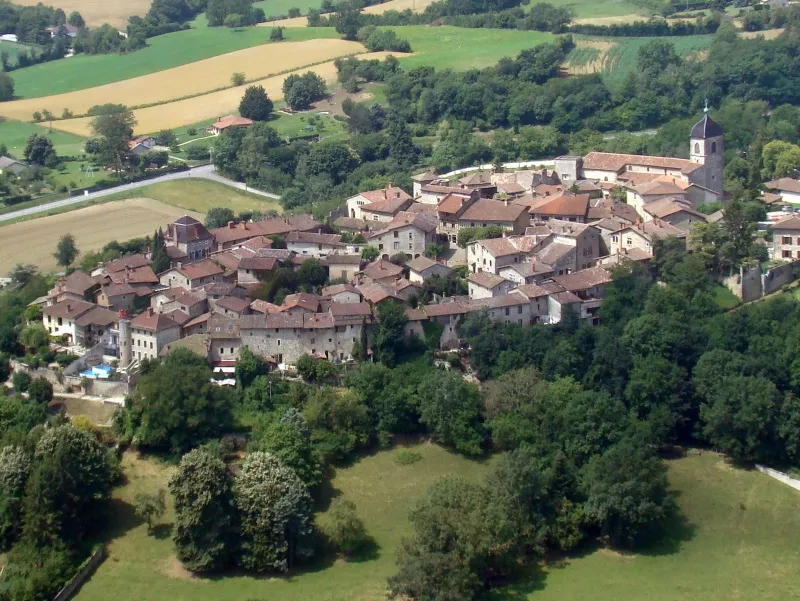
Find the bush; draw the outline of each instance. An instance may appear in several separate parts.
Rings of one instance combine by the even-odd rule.
[[[190,136],[194,136],[197,135],[198,132],[196,128],[192,127],[191,127],[189,128],[188,128],[186,133]]]
[[[53,386],[45,377],[37,377],[31,381],[28,387],[28,392],[30,400],[39,403],[45,404],[50,402],[53,398]]]
[[[400,465],[411,465],[418,462],[422,460],[422,455],[418,452],[405,449],[401,449],[397,454],[395,458],[395,462]]]
[[[185,147],[186,158],[190,160],[204,160],[209,159],[210,155],[210,150],[208,146],[203,144],[193,144]]]
[[[15,392],[20,393],[27,392],[32,380],[31,376],[26,372],[16,372],[12,377],[12,384]]]
[[[357,514],[355,505],[350,501],[337,496],[332,500],[328,516],[330,521],[326,529],[327,536],[331,544],[345,556],[351,556],[362,549],[370,542],[370,538],[366,531],[363,523]]]
[[[246,82],[246,78],[244,73],[240,72],[234,72],[231,77],[231,82],[232,86],[237,87],[242,85]]]

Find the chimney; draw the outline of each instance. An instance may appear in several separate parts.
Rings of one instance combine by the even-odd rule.
[[[229,229],[233,229],[234,227],[234,222],[232,221],[228,221],[227,226]]]
[[[154,315],[154,311],[152,307],[148,307],[147,310],[147,315],[152,317]]]

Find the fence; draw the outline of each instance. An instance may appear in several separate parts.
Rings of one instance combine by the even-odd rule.
[[[756,469],[761,472],[793,488],[800,491],[800,480],[795,479],[780,471],[758,464],[756,464]]]
[[[69,582],[54,596],[53,601],[69,601],[85,581],[94,571],[105,558],[105,546],[100,546],[81,566]]]

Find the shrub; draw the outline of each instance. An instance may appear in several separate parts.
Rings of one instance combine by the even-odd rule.
[[[12,384],[15,392],[19,393],[26,392],[31,384],[32,380],[31,376],[26,372],[16,372],[12,377]]]
[[[53,386],[45,377],[37,377],[31,381],[28,387],[28,392],[30,400],[39,403],[45,404],[50,402],[53,398]]]
[[[185,152],[187,159],[192,160],[207,160],[210,156],[210,150],[208,146],[203,144],[193,144],[189,145],[185,148]]]
[[[246,82],[246,78],[244,73],[240,72],[234,72],[231,77],[231,82],[232,86],[237,87],[242,85]]]
[[[326,528],[326,534],[331,544],[339,551],[346,556],[355,554],[370,542],[370,538],[366,531],[363,523],[357,514],[355,505],[351,501],[338,497],[333,499],[328,513],[329,524]]]
[[[420,453],[406,449],[401,449],[396,455],[395,462],[400,465],[411,465],[418,462],[422,460],[422,456]]]

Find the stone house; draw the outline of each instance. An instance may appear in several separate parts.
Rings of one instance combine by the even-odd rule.
[[[322,263],[328,266],[330,280],[341,279],[348,281],[352,280],[357,272],[361,270],[363,262],[360,255],[350,254],[344,254],[334,253],[328,255]]]
[[[689,202],[671,197],[665,197],[647,204],[643,207],[644,217],[644,221],[651,221],[654,219],[659,219],[676,227],[682,230],[688,234],[692,228],[696,223],[704,223],[707,221],[705,215],[695,210]]]
[[[299,255],[311,256],[317,258],[323,258],[332,252],[346,248],[346,244],[341,242],[342,235],[336,234],[326,234],[311,232],[302,232],[296,231],[287,233],[285,240],[287,249],[294,252]]]
[[[200,222],[189,216],[184,216],[169,224],[165,236],[168,246],[176,247],[190,260],[196,260],[206,257],[212,252],[214,244],[213,236]]]
[[[484,271],[497,274],[501,267],[523,262],[522,252],[512,242],[508,237],[473,241],[467,245],[467,262],[470,272],[475,273]]]
[[[506,295],[515,283],[501,276],[484,271],[485,272],[470,273],[467,279],[469,295],[469,299],[480,299]]]
[[[131,320],[130,328],[132,357],[137,360],[157,358],[162,349],[168,344],[177,340],[181,337],[181,326],[164,314],[156,313],[151,307]]]
[[[321,293],[322,298],[329,300],[333,303],[361,303],[361,296],[354,286],[346,283],[344,284],[336,284],[322,288]]]
[[[347,213],[349,217],[370,222],[390,222],[398,212],[407,210],[414,200],[401,188],[393,187],[390,182],[385,189],[362,192],[346,200]]]
[[[409,271],[408,279],[412,282],[422,284],[427,279],[435,275],[446,277],[452,272],[452,269],[443,263],[430,259],[422,255],[407,262],[406,266]]]
[[[76,328],[76,320],[96,307],[94,304],[83,300],[78,300],[71,298],[65,298],[65,299],[50,305],[43,307],[42,314],[43,326],[47,330],[51,337],[64,337],[70,343],[77,343]]]
[[[182,264],[171,268],[159,275],[160,285],[172,288],[177,286],[182,287],[188,290],[194,290],[200,288],[209,283],[218,283],[223,281],[224,270],[211,259],[203,259],[197,262]]]
[[[427,246],[434,242],[437,225],[436,218],[428,214],[422,213],[400,212],[382,229],[370,233],[367,237],[368,244],[378,249],[380,256],[384,259],[388,259],[395,254],[402,253],[409,259],[417,258],[423,255]]]
[[[615,254],[635,248],[643,251],[653,256],[653,244],[656,239],[672,236],[685,239],[687,234],[677,227],[659,219],[654,219],[647,222],[642,222],[627,226],[620,230],[611,234],[610,241],[610,254]]]
[[[792,261],[800,258],[800,216],[796,215],[790,215],[773,224],[772,259],[777,260]]]

